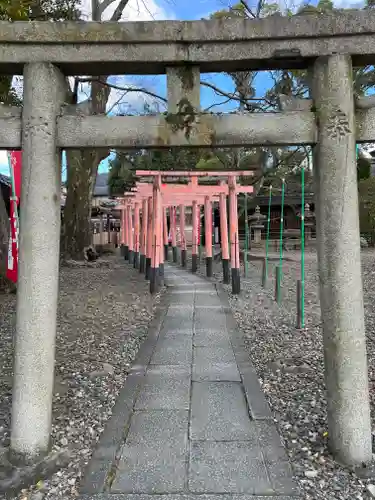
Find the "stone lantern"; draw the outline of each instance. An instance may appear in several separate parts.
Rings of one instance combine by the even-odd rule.
[[[253,229],[254,233],[254,244],[256,245],[260,245],[261,243],[261,234],[262,230],[264,227],[264,223],[267,217],[264,215],[260,213],[260,207],[256,205],[255,211],[253,215],[249,216],[250,226]]]

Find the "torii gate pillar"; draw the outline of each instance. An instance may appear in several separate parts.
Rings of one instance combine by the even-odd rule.
[[[212,249],[212,204],[211,200],[208,195],[205,199],[204,211],[205,221],[205,237],[206,259],[206,273],[207,277],[212,277],[213,274]]]
[[[223,277],[223,284],[230,284],[229,256],[228,237],[228,224],[227,209],[226,194],[220,194],[220,222],[221,244],[222,257]]]
[[[148,214],[148,203],[147,199],[142,199],[142,216],[141,233],[140,252],[139,273],[145,273],[145,267],[147,243],[147,236]]]
[[[231,254],[231,263],[232,285],[232,294],[239,294],[241,289],[240,282],[240,270],[239,247],[238,222],[238,207],[237,202],[236,179],[233,175],[229,179],[229,193],[230,215],[230,232]]]
[[[132,208],[130,205],[128,208],[128,228],[129,238],[128,243],[129,247],[129,253],[128,258],[129,260],[129,264],[133,264],[134,254],[134,243],[133,222],[133,213]]]
[[[148,214],[147,221],[147,235],[146,254],[145,277],[146,279],[150,279],[151,258],[152,254],[152,222],[153,214],[152,216],[153,210],[153,200],[152,196],[148,198],[147,216]]]
[[[163,233],[164,253],[164,261],[167,262],[168,260],[169,249],[168,238],[168,233],[167,214],[167,208],[163,207]]]
[[[138,268],[139,264],[140,246],[140,208],[139,203],[135,203],[134,210],[134,249],[133,262],[134,268]]]
[[[124,259],[127,260],[129,259],[129,240],[128,221],[127,208],[126,206],[123,210],[124,214],[124,252],[123,250]]]
[[[198,208],[197,201],[193,201],[192,210],[193,227],[192,234],[192,273],[197,273],[198,261]]]
[[[14,341],[14,372],[12,398],[11,437],[11,452],[14,457],[26,461],[34,461],[48,452],[50,443],[54,376],[56,324],[60,251],[59,252],[61,215],[60,211],[61,153],[57,148],[57,120],[64,102],[65,90],[65,79],[56,67],[47,63],[31,63],[24,66],[24,103],[22,121],[22,147],[23,151],[22,188],[26,202],[21,211],[20,221],[19,271],[17,296],[16,333]]]
[[[162,228],[161,223],[161,212],[162,214],[161,205],[160,178],[158,178],[153,188],[153,195],[152,200],[153,204],[152,215],[152,250],[150,274],[150,293],[155,293],[158,291],[160,280],[160,272],[159,267],[162,236],[161,232]]]
[[[328,434],[331,451],[340,462],[351,465],[369,462],[372,457],[371,430],[366,345],[361,270],[358,197],[357,184],[355,125],[351,56],[337,54],[327,57],[318,58],[314,66],[313,85],[314,99],[318,117],[318,139],[315,151],[314,173],[315,181],[317,230],[320,293],[325,361],[325,379],[327,391],[328,419]]]
[[[185,206],[181,203],[179,208],[180,220],[180,227],[181,249],[181,266],[185,268],[186,266],[186,245],[185,224]]]
[[[177,264],[178,258],[177,240],[176,221],[176,210],[175,206],[171,206],[170,209],[170,218],[171,236],[172,252],[173,262]]]
[[[123,207],[120,212],[121,218],[121,255],[124,256],[125,249],[124,244],[125,246],[125,211]]]

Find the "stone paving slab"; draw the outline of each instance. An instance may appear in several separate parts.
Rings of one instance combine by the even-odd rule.
[[[290,495],[298,493],[295,482],[292,479],[292,471],[279,435],[275,427],[271,421],[257,421],[258,440],[261,444],[263,457],[273,486],[275,490],[286,495]]]
[[[163,330],[168,330],[172,332],[177,329],[188,329],[192,328],[193,324],[193,319],[191,318],[186,318],[167,316],[164,321],[163,326]]]
[[[195,292],[193,288],[191,291],[177,289],[172,292],[169,293],[170,304],[172,305],[177,304],[193,304],[193,303],[195,296]]]
[[[239,372],[233,354],[230,350],[220,347],[215,347],[214,345],[210,347],[194,347],[193,368],[193,381],[229,381],[240,382],[241,380]]]
[[[212,329],[195,329],[193,341],[193,347],[211,347],[216,346],[221,347],[227,349],[231,349],[231,345],[229,337],[226,331],[219,331]]]
[[[232,442],[192,442],[191,446],[189,476],[189,491],[197,493],[240,493],[268,495],[274,493],[264,463],[260,445],[256,446],[251,442],[243,442],[236,441]]]
[[[192,325],[190,328],[180,328],[171,330],[167,328],[162,328],[160,332],[160,339],[163,338],[167,338],[179,336],[184,336],[190,338],[192,342],[194,333]]]
[[[191,368],[179,365],[150,365],[145,376],[145,382],[135,405],[135,410],[166,409],[174,409],[189,410],[190,402]]]
[[[178,268],[166,265],[166,284],[173,282],[165,297],[164,313],[152,329],[127,380],[114,416],[108,423],[89,467],[84,490],[84,500],[181,500],[270,500],[291,500],[299,497],[287,457],[258,381],[256,373],[242,344],[242,337],[237,328],[229,308],[227,296],[215,285]]]
[[[254,446],[258,446],[258,435],[255,422],[250,421],[244,394],[240,383],[236,382],[193,382],[192,393],[190,435],[190,440],[223,441],[247,440]]]
[[[225,329],[226,323],[226,315],[222,309],[209,309],[211,310],[201,308],[203,309],[200,312],[197,308],[195,311],[195,320],[197,324],[201,328],[211,328],[213,323],[218,330]]]
[[[126,442],[122,449],[117,471],[111,490],[114,493],[165,493],[182,492],[186,485],[186,457],[188,441],[187,431],[188,423],[188,411],[178,411],[154,410],[154,411],[134,413]]]
[[[193,321],[193,316],[194,310],[193,303],[189,304],[185,303],[183,304],[175,305],[171,305],[168,310],[168,312],[167,319],[172,318],[182,319],[184,321]]]
[[[192,338],[188,336],[172,335],[167,338],[160,338],[158,341],[151,359],[151,364],[162,365],[180,365],[186,364],[190,365],[192,360]]]

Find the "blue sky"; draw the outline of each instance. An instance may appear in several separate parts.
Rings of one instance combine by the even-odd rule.
[[[129,0],[126,13],[125,20],[177,19],[182,20],[194,20],[208,17],[210,13],[227,7],[231,0],[146,0]],[[109,81],[121,87],[145,88],[166,98],[166,76],[147,76],[143,77],[137,76],[112,76]],[[142,111],[145,99],[144,95],[136,92],[126,93],[112,89],[108,109],[112,114]],[[201,108],[205,109],[215,104],[211,111],[228,111],[236,107],[236,103],[232,102],[222,104],[226,99],[217,95],[209,88],[201,86]],[[229,92],[233,91],[233,83],[229,76],[222,74],[205,74],[200,78],[213,84],[224,91]],[[269,72],[259,72],[256,77],[254,83],[257,98],[263,96],[266,90],[272,86],[272,82]],[[0,172],[5,174],[9,173],[5,152],[0,150]],[[82,9],[88,19],[90,16],[90,0],[82,0]],[[345,8],[354,4],[350,0],[339,0],[334,3]],[[108,19],[119,0],[116,0],[113,4],[104,14],[104,20]],[[88,86],[82,86],[80,94],[80,100],[86,99],[88,94]],[[108,170],[108,160],[104,160],[100,166],[99,171],[102,172]],[[256,4],[256,0],[248,0],[250,7]],[[147,102],[154,104],[154,99],[146,98]],[[63,166],[63,179],[66,175],[66,168]],[[287,4],[286,0],[281,5]],[[314,0],[310,3],[317,3]]]

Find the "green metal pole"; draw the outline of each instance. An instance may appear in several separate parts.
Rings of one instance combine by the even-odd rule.
[[[282,179],[282,190],[281,211],[280,226],[279,253],[279,267],[280,271],[278,275],[280,281],[278,289],[279,296],[278,297],[278,303],[280,303],[281,299],[281,283],[283,275],[282,274],[283,251],[282,242],[283,244],[283,237],[284,215],[284,208],[285,186],[285,179]]]
[[[305,328],[305,171],[304,166],[302,166],[301,175],[301,199],[302,204],[301,211],[301,328]],[[309,156],[308,159],[309,162]]]
[[[248,206],[247,201],[248,203],[247,197],[247,193],[245,193],[244,203],[245,221],[245,245],[244,266],[244,274],[246,278],[248,275],[248,242],[249,238],[248,229]]]
[[[269,191],[268,212],[267,223],[266,244],[266,253],[264,271],[263,281],[263,285],[265,288],[267,282],[268,276],[268,261],[269,247],[270,229],[271,215],[272,193],[272,185],[270,185],[269,187]]]

